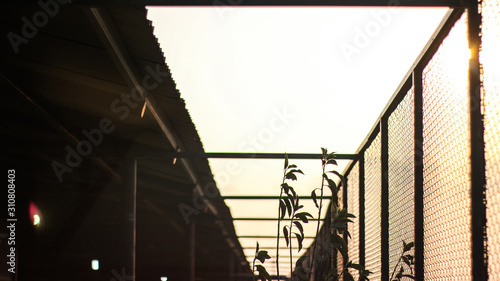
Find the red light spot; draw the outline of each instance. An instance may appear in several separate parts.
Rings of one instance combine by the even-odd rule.
[[[38,207],[32,202],[30,202],[29,205],[29,214],[31,221],[33,225],[38,226],[41,224],[41,217],[42,219],[41,213]]]

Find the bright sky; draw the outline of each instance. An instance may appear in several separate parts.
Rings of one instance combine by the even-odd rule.
[[[400,82],[442,19],[447,9],[329,8],[215,8],[149,8],[148,18],[152,20],[167,62],[207,152],[283,152],[320,153],[320,146],[339,153],[353,153],[365,137]],[[211,159],[210,164],[222,195],[279,195],[283,160],[235,160]],[[226,202],[231,209],[233,217],[276,217],[278,202],[230,200]],[[300,194],[309,195],[321,182],[319,161],[294,161],[306,174],[294,185]],[[277,225],[273,222],[235,222],[237,235],[275,235]],[[239,239],[244,247],[254,247],[256,240],[274,256],[275,239]],[[318,214],[311,202],[303,202],[306,210]],[[314,236],[314,225],[305,228],[306,236]],[[276,273],[272,260],[265,263],[269,272]],[[289,274],[289,268],[284,264],[279,273]],[[287,252],[282,250],[279,255],[285,261]],[[340,163],[338,170],[342,171],[346,163]],[[304,242],[306,248],[313,239],[309,239]],[[251,256],[254,250],[244,250]]]

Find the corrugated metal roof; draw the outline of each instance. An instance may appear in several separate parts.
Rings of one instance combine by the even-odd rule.
[[[19,169],[20,183],[30,187],[18,190],[20,208],[26,207],[29,201],[36,202],[43,214],[43,224],[38,230],[26,223],[20,226],[20,280],[76,280],[109,280],[114,277],[113,272],[120,272],[127,257],[127,237],[123,187],[95,162],[100,159],[118,174],[124,175],[122,169],[123,160],[115,155],[127,156],[132,151],[147,149],[173,151],[172,147],[160,133],[159,128],[149,111],[141,118],[142,103],[129,107],[120,96],[132,92],[94,30],[83,8],[68,5],[59,7],[58,13],[27,42],[19,45],[19,53],[15,53],[6,35],[12,32],[22,35],[22,17],[31,18],[41,7],[18,7],[2,10],[0,26],[4,38],[1,43],[1,72],[8,80],[0,79],[3,93],[1,133],[6,142],[2,154],[2,163]],[[192,206],[193,187],[184,170],[170,159],[140,159],[138,164],[137,225],[137,280],[157,280],[161,274],[169,274],[169,280],[186,280],[189,273],[188,240],[188,228],[177,207],[183,202]],[[144,7],[109,7],[107,10],[141,77],[148,74],[147,67],[170,73],[149,21]],[[212,215],[203,213],[197,216],[197,280],[223,280],[229,278],[229,261],[233,252]],[[154,95],[162,112],[171,123],[187,151],[204,151],[198,134],[172,77],[169,75],[149,93]],[[111,133],[103,135],[103,140],[69,172],[65,173],[63,182],[59,182],[52,165],[56,161],[63,164],[67,162],[67,147],[77,148],[58,126],[62,126],[79,140],[86,140],[83,131],[97,129],[104,118],[109,118],[116,128]],[[214,181],[207,159],[196,159],[193,163],[204,184]],[[214,199],[212,203],[216,205],[222,217],[230,218],[230,212],[225,203]],[[224,221],[228,234],[242,253],[231,221]],[[235,273],[250,273],[249,265],[244,259],[236,262]],[[97,272],[90,271],[90,258],[101,258],[101,270]],[[22,92],[47,113],[47,117],[18,92]],[[98,157],[109,154],[116,157]],[[15,89],[9,82],[20,89]]]

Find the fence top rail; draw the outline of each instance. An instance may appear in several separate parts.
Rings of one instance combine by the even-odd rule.
[[[394,0],[390,1],[384,0],[226,0],[149,0],[129,0],[125,1],[121,0],[73,0],[70,4],[81,6],[95,6],[124,5],[149,6],[198,6],[215,7],[227,5],[228,6],[309,6],[356,7],[362,6],[371,7],[385,7],[389,6],[412,7],[466,7],[466,0]],[[20,1],[4,1],[0,6],[36,5],[38,0],[22,0]]]

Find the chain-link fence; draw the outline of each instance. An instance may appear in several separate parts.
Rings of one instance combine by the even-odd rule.
[[[480,66],[476,68],[474,52],[474,35],[468,34],[475,19],[474,10],[460,9],[450,10],[413,67],[408,73],[379,119],[357,152],[358,158],[346,168],[347,189],[344,204],[358,219],[348,227],[352,237],[348,242],[349,259],[371,271],[370,280],[388,280],[401,254],[404,242],[415,242],[415,246],[410,253],[416,257],[411,273],[418,280],[486,280],[500,280],[500,141],[500,57],[497,53],[500,48],[500,2],[491,0],[485,0],[479,4],[482,24],[479,34],[481,41]],[[478,133],[484,128],[484,144]],[[484,113],[484,121],[477,117]],[[406,276],[402,280],[412,280]]]

